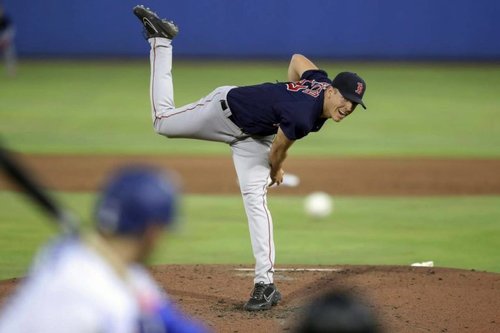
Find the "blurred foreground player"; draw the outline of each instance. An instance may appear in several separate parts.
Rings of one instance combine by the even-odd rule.
[[[176,207],[176,187],[164,174],[150,168],[136,167],[119,170],[110,180],[97,203],[95,214],[97,232],[80,236],[76,235],[61,237],[43,249],[37,257],[29,275],[14,295],[6,304],[0,316],[0,333],[23,332],[97,332],[103,333],[120,332],[206,332],[204,327],[186,317],[176,309],[152,278],[144,266],[145,261],[157,244],[164,228],[171,226],[174,220]]]
[[[0,52],[3,56],[6,68],[7,74],[10,76],[16,76],[16,64],[17,62],[14,41],[15,30],[12,21],[6,13],[1,3],[0,5]]]

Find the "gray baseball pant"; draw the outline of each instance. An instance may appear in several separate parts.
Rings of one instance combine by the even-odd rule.
[[[171,72],[172,66],[172,50],[171,41],[165,38],[149,38],[151,48],[150,55],[151,71],[150,90],[152,110],[152,118],[156,133],[172,138],[188,138],[221,142],[229,144],[232,150],[232,156],[238,179],[248,221],[252,247],[255,260],[255,275],[254,282],[273,283],[275,252],[273,237],[273,224],[271,215],[267,205],[267,188],[270,169],[268,156],[274,136],[253,137],[246,134],[228,118],[231,114],[231,109],[222,109],[221,100],[225,100],[228,92],[235,87],[231,86],[219,87],[208,95],[193,103],[177,108],[174,103],[174,92]]]

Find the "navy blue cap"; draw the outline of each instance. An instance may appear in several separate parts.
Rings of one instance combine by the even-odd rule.
[[[112,176],[103,191],[101,197],[97,203],[95,213],[96,217],[97,229],[106,234],[133,235],[141,236],[149,225],[157,224],[166,226],[175,219],[177,189],[174,183],[163,173],[158,170],[148,167],[129,167],[120,170]]]
[[[362,100],[362,98],[366,90],[366,82],[359,76],[355,73],[349,72],[341,72],[334,78],[332,82],[332,86],[338,89],[344,98],[352,102],[362,105],[365,110],[367,108]]]

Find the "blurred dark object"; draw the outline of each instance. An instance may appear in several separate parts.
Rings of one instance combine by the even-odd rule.
[[[295,331],[297,333],[324,333],[328,332],[335,333],[381,333],[383,332],[378,320],[370,307],[351,292],[344,290],[333,290],[315,299],[305,308],[301,318]]]
[[[13,23],[11,19],[6,13],[4,9],[2,4],[0,2],[0,52],[3,56],[6,68],[7,74],[12,77],[16,75],[16,71],[17,59],[15,47],[14,43],[15,29]]]

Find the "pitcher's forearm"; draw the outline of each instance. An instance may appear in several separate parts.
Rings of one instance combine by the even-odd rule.
[[[299,81],[302,75],[305,71],[315,69],[319,69],[314,63],[304,56],[299,54],[294,54],[291,59],[289,64],[288,71],[288,81],[292,82]]]

